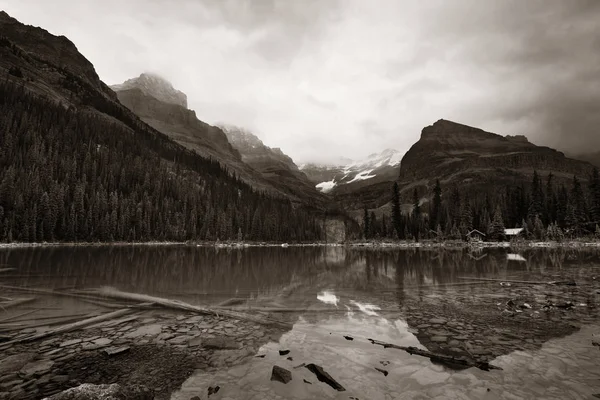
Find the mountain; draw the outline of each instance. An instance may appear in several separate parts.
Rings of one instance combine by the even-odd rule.
[[[274,186],[279,188],[286,193],[302,200],[305,204],[309,204],[317,206],[324,204],[326,198],[316,190],[314,185],[298,167],[291,158],[282,152],[280,148],[271,148],[267,146],[255,135],[251,132],[245,129],[230,125],[222,125],[220,128],[224,131],[231,144],[242,155],[242,161],[261,173],[264,178]]]
[[[369,155],[366,159],[358,161],[348,160],[348,163],[337,165],[328,165],[309,163],[303,165],[301,169],[316,186],[320,190],[326,194],[343,185],[351,185],[352,187],[365,186],[359,183],[369,180],[370,183],[383,179],[388,181],[391,176],[393,180],[397,176],[402,154],[394,149],[387,149],[380,153],[376,153]]]
[[[178,105],[187,109],[187,94],[175,89],[170,82],[158,75],[149,73],[142,73],[139,77],[130,79],[121,84],[111,85],[112,89],[117,92],[133,89],[139,89],[146,95],[153,97],[161,102]]]
[[[322,221],[301,207],[294,207],[289,200],[259,192],[235,176],[214,158],[204,156],[183,146],[145,122],[120,102],[115,92],[99,79],[92,65],[67,38],[55,36],[40,28],[24,25],[4,12],[0,12],[0,151],[0,241],[77,241],[220,240],[235,239],[299,241],[322,239]],[[171,117],[178,121],[187,115],[179,104],[168,104],[175,108],[172,114],[156,99],[135,88],[128,90],[162,112],[161,117]],[[213,127],[215,141],[222,135],[223,140],[213,145],[212,151],[240,158],[220,129]],[[190,125],[211,129],[191,119]],[[154,104],[146,96],[160,104]]]
[[[548,147],[538,146],[529,142],[525,136],[503,136],[485,131],[481,129],[442,119],[422,130],[421,137],[409,150],[402,159],[399,177],[399,183],[402,191],[406,192],[416,187],[431,188],[438,178],[444,187],[460,187],[461,193],[480,192],[486,188],[498,187],[504,189],[508,185],[530,184],[534,170],[546,177],[551,171],[558,183],[571,181],[574,175],[584,179],[588,176],[592,168],[588,163],[568,158],[563,153]]]
[[[340,165],[330,165],[308,164],[303,165],[301,169],[316,186],[321,191],[328,194],[339,208],[350,211],[361,209],[366,206],[370,208],[377,208],[389,202],[391,198],[390,188],[398,176],[402,154],[394,149],[387,149],[382,152],[369,155],[366,159],[357,161],[349,161]]]
[[[171,83],[159,76],[146,73],[142,73],[139,77],[130,79],[123,83],[111,86],[122,103],[144,121],[159,131],[166,134],[177,142],[201,155],[218,161],[242,180],[257,189],[301,203],[319,208],[324,206],[324,200],[315,189],[304,183],[294,163],[278,149],[270,149],[264,145],[255,137],[260,144],[257,148],[261,153],[244,154],[240,150],[247,151],[250,147],[244,145],[242,141],[230,142],[230,138],[222,128],[210,125],[197,118],[195,111],[186,108],[187,96],[174,88]]]
[[[575,159],[588,162],[598,167],[600,167],[600,151],[595,152],[578,154],[573,154],[569,156]]]

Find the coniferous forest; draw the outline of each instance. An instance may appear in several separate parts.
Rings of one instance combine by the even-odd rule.
[[[521,238],[540,240],[562,240],[566,238],[588,237],[593,236],[600,238],[600,175],[597,168],[592,168],[584,185],[579,177],[574,176],[570,185],[556,184],[554,175],[550,172],[544,179],[535,171],[530,185],[507,186],[504,192],[479,193],[475,198],[461,192],[456,187],[448,191],[445,197],[442,197],[443,188],[438,179],[430,193],[419,194],[415,188],[413,193],[412,210],[406,214],[401,212],[399,188],[397,184],[393,185],[392,194],[391,217],[383,215],[378,218],[374,212],[365,208],[363,216],[363,236],[368,239],[375,238],[426,239],[464,239],[468,232],[476,229],[485,234],[488,240],[503,240],[505,228],[524,228]],[[422,203],[422,196],[431,199],[427,204],[427,209]]]
[[[34,95],[8,79],[0,83],[0,242],[84,241],[125,241],[244,240],[304,241],[322,239],[322,227],[315,216],[285,200],[277,199],[255,190],[226,171],[215,161],[201,157],[148,128],[132,129],[106,115],[57,104]]]

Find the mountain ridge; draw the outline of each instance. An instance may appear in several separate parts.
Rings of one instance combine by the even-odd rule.
[[[287,197],[252,188],[211,157],[203,157],[146,123],[119,101],[116,93],[100,80],[91,63],[77,51],[72,42],[53,35],[43,29],[24,25],[3,12],[0,16],[0,72],[3,76],[0,86],[0,124],[5,130],[0,137],[0,229],[0,241],[67,241],[232,240],[240,237],[251,240],[319,240],[323,227],[317,216],[302,206],[293,205]]]
[[[166,79],[156,74],[145,72],[136,77],[129,79],[120,84],[110,85],[110,88],[116,92],[123,91],[136,88],[148,95],[153,97],[163,102],[181,106],[187,109],[188,108],[187,95],[183,92],[174,88],[172,84]]]
[[[294,162],[292,158],[287,155],[279,148],[272,148],[265,145],[259,137],[247,129],[228,124],[221,124],[220,128],[224,131],[233,147],[240,152],[243,161],[262,174],[264,178],[276,186],[283,188],[284,191],[297,197],[310,204],[322,206],[326,202],[326,198],[316,190],[313,184]]]

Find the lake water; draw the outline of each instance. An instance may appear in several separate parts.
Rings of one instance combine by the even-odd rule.
[[[600,252],[593,250],[540,249],[517,252],[506,249],[471,251],[464,249],[358,249],[338,247],[262,247],[238,249],[178,246],[115,246],[0,249],[0,270],[0,281],[3,285],[66,290],[111,286],[121,290],[180,300],[199,305],[227,304],[228,299],[240,310],[280,310],[274,314],[293,323],[292,329],[257,350],[266,357],[208,374],[201,371],[192,376],[172,398],[187,400],[217,381],[223,389],[212,398],[310,398],[411,399],[447,398],[466,399],[589,398],[600,391],[600,348],[592,346],[593,334],[600,334],[598,307],[600,303]],[[368,338],[404,346],[415,346],[442,354],[468,354],[504,369],[487,372],[474,368],[458,371],[430,363],[429,359],[370,344]],[[319,364],[347,389],[341,393],[320,382],[306,368],[292,369],[302,362]],[[295,378],[287,385],[268,380],[274,363],[292,371]],[[60,299],[55,308],[66,308],[72,313],[90,306]],[[574,280],[578,286],[543,285],[543,281]],[[291,349],[292,361],[278,356],[277,349]]]

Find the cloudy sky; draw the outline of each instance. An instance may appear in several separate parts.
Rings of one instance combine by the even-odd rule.
[[[204,122],[237,124],[254,131],[268,145],[281,148],[298,162],[334,160],[339,157],[359,158],[391,147],[405,152],[419,137],[422,127],[444,118],[503,134],[524,134],[534,142],[573,152],[600,150],[600,0],[526,0],[487,1],[477,0],[373,0],[0,0],[0,7],[19,20],[69,37],[93,64],[105,83],[118,83],[147,71],[161,74],[188,95],[189,105]]]

